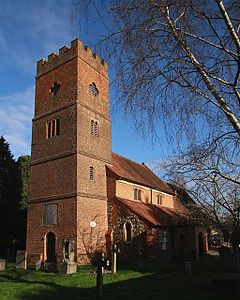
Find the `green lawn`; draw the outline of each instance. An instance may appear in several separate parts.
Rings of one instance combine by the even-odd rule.
[[[120,270],[117,274],[104,274],[104,292],[103,299],[112,299],[116,300],[129,299],[144,299],[179,300],[184,299],[205,300],[240,299],[238,292],[222,290],[217,290],[213,288],[211,279],[216,271],[205,266],[194,266],[195,279],[193,283],[189,284],[186,280],[183,273],[175,269],[160,268],[161,271],[155,272],[143,272],[124,269]],[[14,265],[10,265],[6,271],[0,273],[0,300],[6,300],[18,299],[27,300],[42,300],[49,299],[53,300],[64,299],[68,300],[75,299],[98,299],[95,286],[96,280],[94,269],[87,267],[83,267],[79,269],[77,274],[71,275],[62,275],[42,272],[38,272],[33,269],[23,270],[15,270]]]

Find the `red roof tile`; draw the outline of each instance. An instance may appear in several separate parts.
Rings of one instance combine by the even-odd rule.
[[[134,201],[121,198],[117,197],[113,197],[112,201],[117,201],[121,206],[121,204],[128,208],[130,210],[135,214],[148,223],[155,226],[170,226],[176,224],[176,222],[185,221],[186,221],[186,217],[184,215],[177,211],[169,208],[156,206],[156,205],[144,203],[139,201]]]
[[[112,166],[108,167],[119,179],[123,179],[128,181],[142,185],[159,190],[160,190],[169,194],[174,195],[174,191],[171,189],[169,185],[159,179],[147,166],[133,161],[114,153],[112,153]]]

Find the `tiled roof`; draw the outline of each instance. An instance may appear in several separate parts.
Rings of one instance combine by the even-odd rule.
[[[155,189],[165,192],[169,194],[174,195],[174,192],[168,184],[160,180],[147,166],[133,161],[114,153],[112,153],[112,166],[108,167],[116,176],[119,179],[130,181],[130,182],[146,186]]]
[[[116,201],[118,204],[123,205],[146,222],[149,224],[156,226],[169,226],[173,225],[177,223],[184,222],[187,220],[186,216],[175,210],[168,208],[164,207],[160,207],[153,204],[149,204],[138,201],[134,201],[121,198],[117,197],[113,197],[112,201]]]

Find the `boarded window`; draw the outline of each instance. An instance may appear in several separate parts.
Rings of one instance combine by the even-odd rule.
[[[46,225],[56,225],[57,223],[57,204],[45,204],[43,208],[43,224]]]
[[[90,180],[94,180],[94,167],[92,166],[90,166],[89,173],[89,178]]]

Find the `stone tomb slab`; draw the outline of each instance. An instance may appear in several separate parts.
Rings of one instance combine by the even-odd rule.
[[[27,251],[25,250],[17,250],[16,261],[16,268],[19,269],[27,269]]]
[[[59,272],[65,274],[75,274],[77,271],[77,264],[78,263],[69,261],[67,262],[61,262],[59,266]]]
[[[0,259],[0,271],[4,271],[6,268],[6,264],[7,260],[5,259]]]

